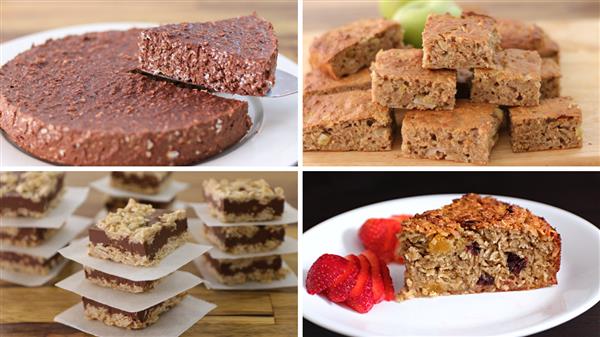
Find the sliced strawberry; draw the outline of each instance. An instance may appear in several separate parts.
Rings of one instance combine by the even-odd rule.
[[[368,249],[379,246],[384,240],[387,234],[387,227],[381,222],[386,220],[373,218],[367,220],[361,227],[359,231],[359,237],[364,246]]]
[[[360,313],[367,313],[374,305],[372,289],[373,286],[372,281],[369,260],[363,255],[359,255],[360,265],[360,269],[356,283],[345,303],[351,308]]]
[[[385,295],[384,283],[383,280],[381,270],[382,265],[386,265],[371,251],[367,250],[361,254],[366,257],[369,262],[371,269],[371,274],[373,289],[373,299],[375,303],[379,303],[384,299]]]
[[[382,266],[381,270],[384,288],[384,292],[385,294],[384,299],[387,301],[391,301],[395,299],[395,292],[392,280],[388,266],[386,264],[382,264]]]
[[[306,287],[309,294],[318,294],[329,288],[345,270],[347,266],[350,262],[341,256],[330,254],[324,254],[315,261],[307,273]]]
[[[352,254],[345,257],[350,262],[347,267],[343,274],[341,274],[338,278],[326,292],[326,296],[333,302],[344,302],[348,297],[351,291],[355,286],[360,269],[360,261],[358,257]]]

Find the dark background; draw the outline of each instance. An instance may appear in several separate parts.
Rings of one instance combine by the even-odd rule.
[[[600,173],[592,172],[303,172],[303,232],[325,220],[336,215],[365,205],[398,198],[431,194],[460,193],[469,192],[517,197],[549,204],[581,216],[599,228],[600,222]],[[574,319],[556,327],[532,336],[544,337],[562,336],[600,336],[600,304],[597,304],[586,312]],[[317,336],[324,337],[340,335],[319,327],[304,319],[303,324],[304,336]]]

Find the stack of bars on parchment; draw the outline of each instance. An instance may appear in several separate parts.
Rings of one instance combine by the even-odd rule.
[[[83,270],[58,283],[58,287],[74,292],[82,296],[82,302],[58,315],[54,320],[95,335],[117,335],[121,333],[117,328],[136,329],[152,329],[152,334],[165,335],[178,335],[194,324],[216,306],[187,295],[189,290],[202,282],[197,276],[177,269],[203,254],[210,247],[189,243],[186,211],[182,209],[171,210],[155,208],[151,205],[139,203],[131,198],[125,206],[109,213],[90,227],[87,238],[75,242],[59,252],[66,257],[83,265]]]
[[[72,215],[75,210],[86,199],[88,188],[68,188],[64,186],[65,174],[58,172],[1,172],[0,179],[0,278],[15,283],[26,286],[39,286],[56,276],[64,266],[66,262],[57,251],[67,244],[90,223],[90,219]]]
[[[204,196],[206,204],[193,205],[203,223],[201,229],[203,238],[214,246],[197,264],[203,275],[227,286],[241,285],[250,282],[269,283],[286,280],[293,276],[280,255],[297,251],[295,240],[285,235],[286,226],[284,212],[292,212],[286,205],[283,188],[273,187],[263,179],[248,179],[220,180],[210,179],[203,182]]]
[[[133,197],[138,203],[149,204],[158,209],[167,209],[172,206],[177,196],[171,196],[164,201],[153,197],[162,192],[171,182],[171,172],[125,171],[113,171],[110,175],[110,187],[121,190],[125,193],[121,195],[116,195],[108,194],[105,201],[105,206],[108,211],[114,211],[119,208],[125,207],[129,199]],[[133,192],[133,194],[126,192]]]
[[[448,160],[486,165],[502,128],[508,125],[513,153],[582,147],[581,110],[571,97],[560,97],[559,47],[539,26],[513,20],[497,19],[484,15],[468,12],[458,18],[447,14],[431,14],[427,19],[423,33],[423,50],[402,45],[402,27],[396,22],[383,19],[362,20],[330,31],[314,40],[310,48],[310,60],[313,70],[305,77],[303,138],[305,151],[383,151],[392,149],[394,124],[401,125],[401,151],[404,157]]]

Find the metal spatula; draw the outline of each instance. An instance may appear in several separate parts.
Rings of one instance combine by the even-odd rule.
[[[275,84],[265,96],[258,96],[261,97],[278,98],[294,94],[298,92],[298,81],[297,77],[280,69],[276,69]],[[166,80],[184,85],[188,87],[201,89],[211,91],[201,86],[187,82],[178,80],[161,74],[155,74],[138,69],[132,71],[149,76]]]

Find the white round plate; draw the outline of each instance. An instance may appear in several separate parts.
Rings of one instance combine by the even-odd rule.
[[[205,166],[286,166],[295,165],[298,160],[297,136],[298,130],[297,102],[299,94],[295,94],[280,98],[242,97],[234,95],[234,98],[247,100],[249,104],[249,113],[254,125],[245,137],[239,142],[221,153],[206,160],[199,164]],[[133,23],[105,23],[74,26],[50,30],[25,36],[0,44],[0,65],[4,64],[20,53],[30,48],[34,44],[40,44],[51,38],[57,38],[90,32],[114,30],[123,30],[135,27],[141,28],[154,26],[156,24],[131,22]],[[12,144],[4,137],[0,135],[0,165],[5,166],[46,166],[51,164],[35,158],[23,152]],[[277,68],[297,76],[298,70],[297,64],[279,53]]]
[[[541,203],[509,197],[496,197],[500,200],[527,208],[537,215],[542,216],[560,233],[562,241],[562,257],[557,286],[537,290],[450,296],[414,299],[402,302],[383,302],[374,306],[369,313],[359,314],[346,307],[328,301],[325,297],[307,294],[304,282],[308,270],[313,262],[324,253],[343,255],[362,252],[363,248],[357,237],[358,229],[368,217],[385,217],[396,214],[413,214],[440,207],[461,196],[457,195],[432,195],[399,199],[366,206],[336,216],[312,228],[303,234],[302,241],[311,243],[303,245],[302,256],[303,279],[301,292],[303,300],[303,316],[312,322],[330,330],[348,335],[363,336],[523,336],[545,330],[565,322],[584,312],[600,300],[600,231],[589,222],[569,212]],[[403,267],[397,264],[390,264],[396,291],[403,285]]]

